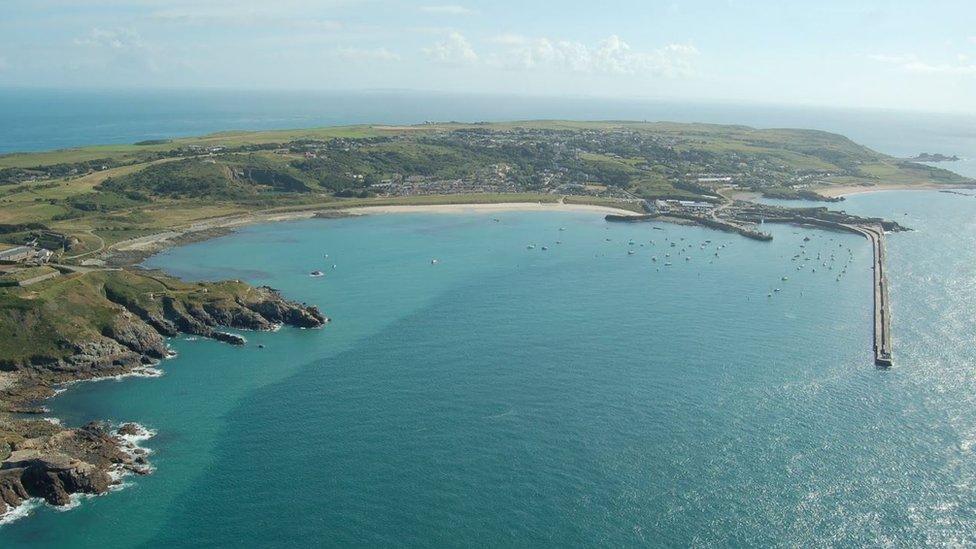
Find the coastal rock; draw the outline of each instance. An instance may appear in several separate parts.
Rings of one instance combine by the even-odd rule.
[[[144,474],[151,471],[144,454],[136,455],[132,444],[110,434],[105,425],[98,423],[91,423],[78,429],[64,429],[49,425],[54,432],[48,436],[25,438],[14,443],[14,449],[0,464],[0,514],[32,497],[42,498],[53,506],[70,504],[70,496],[77,493],[94,494],[105,493],[115,481],[112,475],[114,471],[127,470]],[[147,433],[136,424],[124,424],[118,432],[140,436]]]
[[[316,307],[303,305],[285,300],[276,295],[272,298],[246,305],[271,322],[289,325],[302,328],[310,328],[319,327],[325,324],[327,320]]]
[[[204,307],[211,317],[217,324],[236,328],[252,330],[271,330],[274,326],[269,320],[251,309],[242,306],[234,302],[233,307],[229,307],[225,304],[211,303],[205,304]]]
[[[121,425],[117,431],[119,435],[130,436],[138,436],[143,432],[139,425],[134,423],[126,423]]]
[[[21,480],[22,470],[16,469],[11,469],[7,470],[0,470],[0,516],[11,508],[16,507],[31,497]]]
[[[50,363],[32,364],[33,368],[48,371],[59,372],[66,375],[68,379],[80,379],[113,375],[128,372],[131,368],[143,365],[142,354],[134,351],[107,337],[103,337],[73,345],[73,354],[64,359]]]
[[[206,326],[215,326],[219,324],[218,321],[213,318],[202,305],[192,303],[185,305],[186,312],[200,323]]]
[[[107,491],[111,483],[111,478],[108,472],[93,465],[62,454],[42,454],[33,450],[14,452],[3,465],[3,469],[21,470],[20,481],[25,491],[33,497],[39,497],[54,505],[65,505],[70,503],[70,495],[76,493],[99,494]]]
[[[234,334],[226,333],[228,332],[213,331],[210,336],[213,339],[227,343],[232,345],[241,346],[246,344],[246,339],[240,336]]]
[[[134,315],[126,311],[117,317],[111,326],[104,330],[104,335],[118,342],[133,351],[152,358],[159,359],[164,358],[167,353],[166,345],[160,333]]]

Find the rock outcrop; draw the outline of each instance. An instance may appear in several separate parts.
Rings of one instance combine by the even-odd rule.
[[[234,345],[246,345],[245,338],[222,330],[228,328],[251,330],[272,330],[282,325],[304,328],[320,327],[329,321],[315,307],[286,300],[269,286],[255,288],[238,281],[187,283],[153,272],[123,270],[93,272],[63,277],[61,294],[30,295],[10,294],[6,308],[0,306],[0,321],[24,327],[5,342],[7,351],[0,358],[0,515],[30,498],[40,498],[53,505],[68,505],[72,494],[104,494],[126,473],[146,474],[152,470],[145,451],[134,444],[150,434],[137,424],[124,424],[114,432],[98,422],[74,429],[61,427],[56,421],[11,418],[7,413],[47,413],[38,403],[53,395],[59,383],[138,372],[170,355],[165,338],[185,334],[207,337]]]
[[[55,432],[49,435],[22,439],[9,443],[9,454],[0,464],[0,515],[30,498],[40,498],[53,505],[65,505],[71,502],[71,494],[101,494],[107,492],[125,472],[146,474],[149,470],[144,457],[134,452],[135,446],[121,438],[122,431],[114,435],[102,424],[93,423],[77,429],[68,429],[52,426]],[[134,435],[139,433],[137,425],[127,432]]]

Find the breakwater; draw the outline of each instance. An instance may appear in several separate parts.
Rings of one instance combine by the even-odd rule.
[[[873,273],[874,325],[874,348],[875,364],[886,369],[893,364],[890,321],[890,305],[888,293],[888,286],[885,265],[885,252],[884,231],[879,227],[855,226],[851,229],[868,238],[872,245],[873,253],[873,260],[872,269]]]
[[[622,215],[610,214],[604,217],[607,221],[618,222],[631,222],[681,220],[689,221],[710,228],[739,234],[745,237],[763,241],[769,241],[773,239],[770,234],[752,229],[746,226],[720,219],[675,212],[670,212],[666,215],[647,214],[643,215]]]

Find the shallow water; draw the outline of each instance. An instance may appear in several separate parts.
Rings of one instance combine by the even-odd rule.
[[[976,441],[976,375],[972,311],[976,309],[976,200],[931,191],[855,195],[843,204],[847,212],[889,216],[917,230],[889,237],[895,368],[883,372],[872,367],[870,248],[857,236],[770,225],[776,240],[767,244],[691,226],[608,224],[592,213],[410,214],[293,222],[245,228],[231,236],[168,251],[148,263],[187,278],[240,277],[320,306],[335,321],[325,329],[247,334],[250,344],[242,349],[204,340],[175,340],[178,357],[163,363],[164,377],[80,384],[52,402],[53,411],[72,425],[94,418],[139,421],[160,433],[149,441],[157,471],[129,488],[61,513],[45,507],[0,530],[5,547],[94,547],[244,545],[640,545],[976,543],[973,445]],[[794,270],[801,243],[809,255],[835,253],[835,268]],[[690,262],[676,251],[691,243]],[[316,268],[327,271],[323,279],[306,276]]]

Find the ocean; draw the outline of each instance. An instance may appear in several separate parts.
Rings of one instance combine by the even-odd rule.
[[[877,545],[967,545],[976,543],[976,348],[976,247],[976,198],[929,191],[860,194],[829,207],[892,218],[914,230],[888,238],[895,367],[881,371],[872,366],[870,247],[857,236],[771,225],[773,242],[758,242],[693,226],[608,224],[597,213],[535,212],[382,215],[249,226],[225,237],[168,250],[146,264],[189,279],[238,278],[279,288],[286,296],[318,305],[335,321],[323,329],[248,333],[245,348],[185,337],[170,341],[178,356],[161,364],[164,376],[77,384],[50,402],[51,414],[74,426],[95,419],[140,422],[158,434],[147,442],[156,471],[109,495],[84,499],[67,511],[36,505],[28,517],[0,527],[0,547],[400,546]],[[378,92],[360,95],[205,92],[109,92],[10,90],[0,92],[0,153],[190,135],[228,129],[260,129],[335,124],[545,118],[646,119],[805,127],[836,131],[883,152],[903,156],[925,151],[961,155],[965,160],[942,166],[976,177],[976,126],[971,118],[906,113],[578,99],[507,98]],[[797,272],[791,259],[803,244],[833,266]]]
[[[84,145],[132,143],[143,140],[197,135],[226,130],[258,130],[372,123],[413,124],[429,121],[498,121],[531,119],[634,120],[742,124],[757,127],[788,127],[818,129],[842,134],[884,153],[906,158],[923,152],[957,155],[963,160],[939,165],[976,178],[976,116],[873,110],[639,100],[447,94],[402,91],[336,92],[233,91],[229,90],[131,90],[127,91],[26,89],[0,89],[0,153],[67,148]]]
[[[319,305],[334,321],[324,329],[250,333],[245,348],[183,337],[171,341],[179,356],[163,363],[164,376],[78,384],[51,402],[52,413],[72,425],[99,418],[142,423],[159,434],[148,442],[156,473],[129,480],[130,487],[62,512],[43,506],[0,530],[4,547],[261,546],[685,546],[962,545],[976,543],[976,401],[976,329],[970,314],[976,307],[976,198],[924,191],[864,194],[842,204],[851,213],[888,216],[914,229],[888,239],[896,367],[879,371],[872,361],[870,247],[857,236],[773,225],[774,241],[759,242],[702,228],[659,224],[609,224],[596,213],[534,212],[381,215],[249,226],[222,238],[176,248],[151,258],[146,264],[191,279],[239,278],[280,288],[287,296]],[[830,266],[797,272],[791,259],[803,246]],[[326,270],[324,279],[306,275],[315,268]]]

